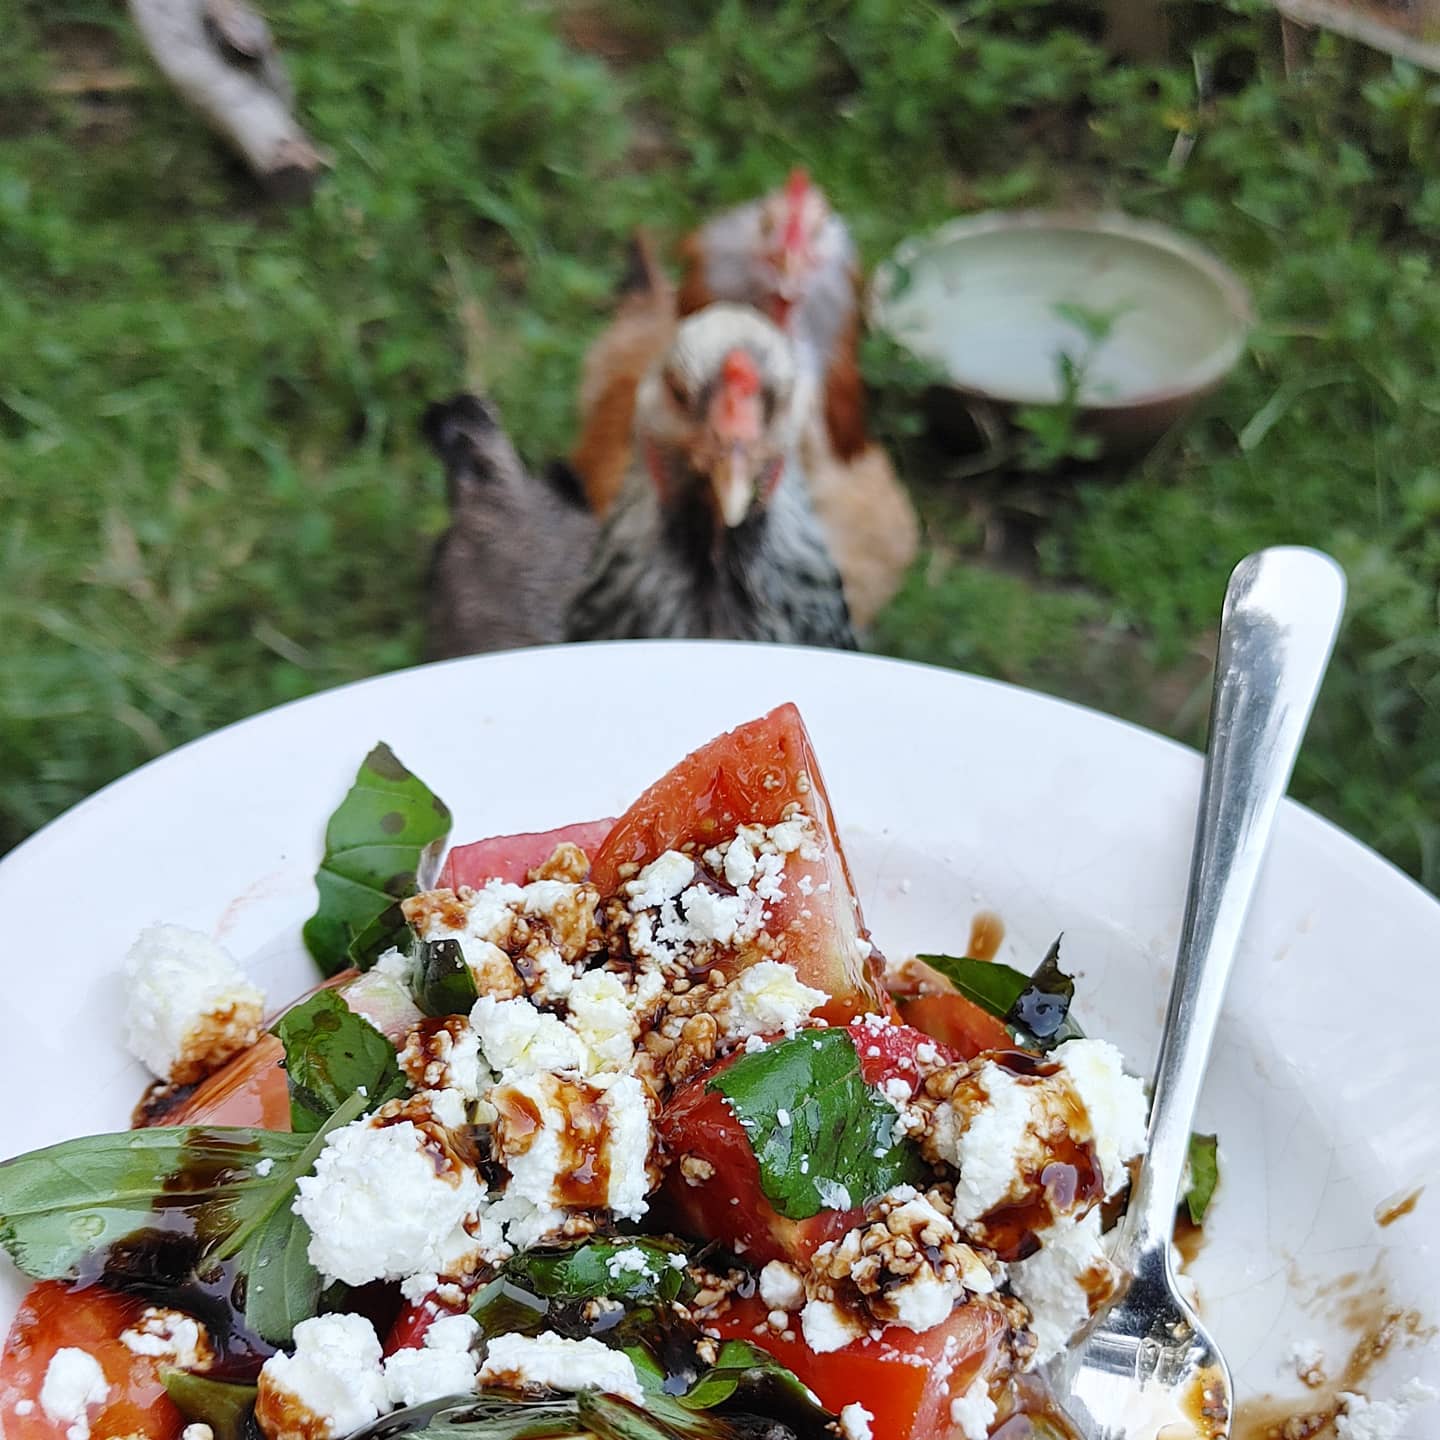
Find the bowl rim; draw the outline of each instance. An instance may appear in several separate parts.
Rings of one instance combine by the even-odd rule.
[[[1170,254],[1210,280],[1220,293],[1235,331],[1195,368],[1186,381],[1137,392],[1121,399],[1084,400],[1080,407],[1082,413],[1119,414],[1202,396],[1217,385],[1242,357],[1257,319],[1249,289],[1234,271],[1197,242],[1161,222],[1137,219],[1118,211],[1073,209],[992,210],[958,217],[901,242],[874,269],[867,290],[865,306],[869,327],[885,334],[908,351],[912,349],[892,327],[890,290],[897,267],[911,264],[924,253],[961,240],[1014,230],[1054,230],[1080,232],[1129,240]],[[950,375],[946,382],[953,390],[1003,405],[1054,403],[1053,396],[1032,391],[1005,393]]]

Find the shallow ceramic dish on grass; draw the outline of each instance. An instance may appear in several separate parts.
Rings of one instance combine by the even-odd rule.
[[[1113,447],[1134,447],[1153,441],[1222,381],[1241,356],[1251,321],[1250,301],[1242,283],[1214,257],[1168,228],[1119,216],[1055,212],[998,212],[963,218],[903,244],[875,273],[870,296],[870,322],[923,360],[938,367],[961,397],[1007,406],[1057,403],[1063,396],[1060,361],[1064,355],[1084,368],[1077,396],[1089,422]]]
[[[8,921],[5,1154],[124,1125],[146,1079],[121,1045],[119,959],[139,928],[162,918],[210,931],[244,962],[275,1004],[291,999],[317,978],[300,942],[325,823],[371,744],[382,738],[452,806],[456,842],[616,813],[689,748],[788,699],[798,702],[814,737],[871,929],[885,951],[963,950],[977,913],[998,913],[1007,933],[998,957],[1029,970],[1063,929],[1065,958],[1078,974],[1077,1015],[1090,1033],[1114,1039],[1141,1071],[1153,1061],[1179,922],[1201,765],[1193,752],[1099,715],[1027,692],[949,672],[852,655],[749,646],[648,643],[521,652],[427,667],[344,688],[270,712],[171,753],[85,802],[0,862],[0,903]],[[1338,1373],[1363,1317],[1389,1308],[1440,1321],[1440,1183],[1440,1079],[1428,1026],[1440,1007],[1440,905],[1373,854],[1300,807],[1286,805],[1234,979],[1199,1118],[1221,1136],[1223,1179],[1192,1274],[1243,1399],[1273,1392],[1312,1404],[1285,1355],[1296,1340],[1318,1341]],[[1412,1376],[1440,1382],[1434,1346],[1404,1337],[1365,1385],[1383,1396]],[[23,1282],[0,1260],[0,1322],[9,1325]],[[1415,1204],[1385,1229],[1375,1217],[1423,1185]],[[1434,1411],[1418,1414],[1408,1437],[1433,1436]]]

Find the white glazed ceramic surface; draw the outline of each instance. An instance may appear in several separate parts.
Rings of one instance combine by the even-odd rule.
[[[119,960],[138,928],[161,919],[205,929],[230,947],[278,1005],[315,979],[299,940],[326,821],[371,743],[382,738],[452,805],[457,841],[617,813],[672,762],[720,730],[794,699],[811,727],[872,932],[887,953],[963,949],[976,911],[998,911],[1008,930],[999,958],[1030,969],[1059,931],[1079,982],[1079,1015],[1089,1032],[1115,1039],[1142,1074],[1153,1061],[1180,917],[1200,768],[1194,753],[1129,726],[1028,692],[924,667],[829,653],[726,645],[642,644],[524,652],[433,666],[351,686],[259,716],[167,755],[84,803],[0,862],[0,907],[8,920],[5,1154],[124,1125],[146,1079],[121,1046]],[[1224,1179],[1193,1274],[1216,1336],[1232,1362],[1240,1394],[1303,1394],[1284,1355],[1296,1340],[1318,1340],[1337,1366],[1356,1336],[1342,1326],[1336,1297],[1369,1289],[1439,1320],[1440,1072],[1432,1061],[1440,992],[1440,906],[1390,866],[1310,813],[1287,803],[1238,965],[1198,1119],[1221,1136]],[[1410,1345],[1375,1374],[1373,1392],[1385,1395],[1413,1374],[1440,1382],[1434,1346]],[[1424,1183],[1415,1210],[1384,1230],[1373,1219],[1377,1204]],[[0,1259],[0,1321],[8,1324],[23,1283]],[[1432,1409],[1407,1434],[1432,1435]]]
[[[932,234],[907,242],[880,268],[872,285],[872,321],[918,355],[941,367],[958,386],[1002,401],[1045,404],[1063,399],[1058,359],[1063,355],[1086,363],[1079,396],[1090,407],[1124,406],[1166,395],[1202,389],[1222,377],[1239,356],[1248,327],[1248,302],[1239,281],[1210,256],[1169,230],[1122,217],[1003,212],[955,221]],[[1073,312],[1078,309],[1109,321],[1104,338],[1092,341]]]

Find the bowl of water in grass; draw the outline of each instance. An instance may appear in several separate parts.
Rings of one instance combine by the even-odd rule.
[[[1108,452],[1138,451],[1153,443],[1219,386],[1243,353],[1252,318],[1249,294],[1238,278],[1206,250],[1168,228],[1118,215],[1059,212],[997,212],[962,218],[903,243],[876,271],[869,302],[871,324],[941,376],[958,406],[1073,405],[1079,423],[1099,436]]]

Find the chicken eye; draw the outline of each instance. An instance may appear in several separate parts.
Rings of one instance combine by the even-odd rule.
[[[685,410],[689,407],[691,399],[690,393],[684,382],[672,372],[666,370],[663,374],[664,383],[671,398],[678,407]]]

